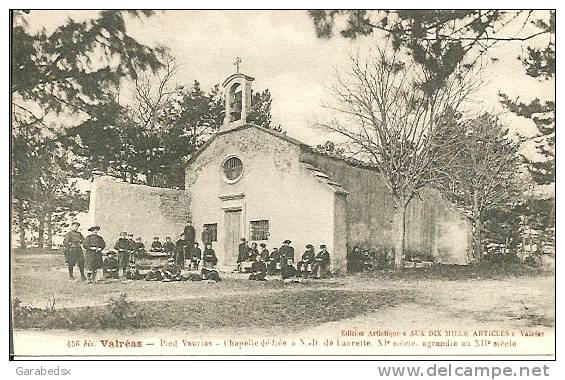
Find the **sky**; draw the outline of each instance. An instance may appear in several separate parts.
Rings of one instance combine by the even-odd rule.
[[[332,100],[328,90],[335,79],[335,72],[346,68],[349,55],[359,50],[364,51],[383,39],[376,35],[350,40],[337,36],[329,40],[317,39],[313,24],[306,11],[160,11],[153,17],[140,19],[134,18],[128,20],[127,25],[128,32],[139,41],[151,46],[164,45],[170,48],[180,66],[176,80],[180,84],[189,84],[197,79],[205,89],[221,82],[235,71],[234,60],[239,56],[242,60],[240,71],[255,78],[253,85],[254,91],[269,89],[273,97],[272,112],[274,125],[279,124],[292,136],[312,145],[322,143],[328,139],[328,135],[311,127],[316,120],[324,120],[328,113],[323,106]],[[536,97],[543,99],[553,99],[554,82],[540,82],[526,76],[523,67],[517,58],[528,44],[544,44],[548,37],[541,37],[526,43],[515,42],[503,44],[491,50],[485,60],[485,67],[481,75],[484,85],[467,107],[470,115],[486,111],[498,113],[514,132],[530,137],[535,131],[530,121],[515,117],[504,110],[498,102],[498,93],[502,92],[526,100]],[[80,20],[93,14],[88,11],[33,11],[28,20],[33,28],[45,27],[49,31],[70,17]],[[498,60],[494,63],[490,63],[492,57]]]

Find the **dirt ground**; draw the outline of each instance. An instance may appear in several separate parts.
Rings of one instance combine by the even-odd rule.
[[[271,294],[275,297],[282,292],[300,294],[314,289],[339,290],[345,294],[352,292],[406,291],[411,295],[410,300],[404,300],[398,304],[363,314],[348,316],[347,320],[339,320],[321,324],[308,330],[310,332],[320,329],[338,329],[353,323],[357,326],[391,325],[400,328],[413,325],[476,328],[494,324],[499,328],[530,328],[535,327],[553,329],[555,297],[554,292],[554,278],[550,276],[510,278],[495,280],[445,280],[439,279],[399,280],[372,278],[365,276],[353,275],[323,280],[310,281],[305,284],[286,284],[274,277],[265,282],[248,281],[244,275],[224,274],[222,283],[212,284],[205,282],[177,282],[169,283],[138,281],[123,282],[116,280],[91,284],[79,281],[73,282],[68,280],[62,255],[12,255],[12,299],[19,299],[23,305],[45,308],[50,297],[55,297],[55,308],[104,305],[111,298],[125,292],[129,300],[140,302],[170,300],[178,301],[203,298],[219,302],[257,295]],[[270,328],[276,328],[276,323]]]

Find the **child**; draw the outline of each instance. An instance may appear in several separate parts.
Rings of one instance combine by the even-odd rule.
[[[172,256],[174,253],[175,249],[175,245],[172,241],[171,237],[166,237],[166,241],[163,247],[163,251],[169,255],[170,256]]]
[[[130,280],[140,280],[144,278],[144,277],[140,272],[138,269],[136,264],[132,262],[129,266],[127,271],[125,277]]]
[[[167,264],[161,271],[163,277],[162,281],[164,282],[177,281],[181,281],[183,278],[181,274],[181,268],[175,263],[175,259],[172,257],[168,259],[168,263]]]
[[[145,278],[146,281],[162,281],[163,277],[161,271],[158,266],[154,266],[147,274]]]
[[[189,269],[198,271],[199,265],[200,260],[201,262],[202,256],[202,252],[197,241],[194,244],[194,248],[192,252],[192,257],[190,258],[191,264],[190,262],[190,267]]]
[[[201,273],[203,281],[204,280],[208,280],[206,281],[216,283],[221,281],[219,274],[216,270],[210,270],[206,268],[202,268]]]
[[[106,279],[118,279],[119,275],[119,263],[116,257],[116,253],[113,251],[109,251],[106,257],[103,262],[103,277]]]

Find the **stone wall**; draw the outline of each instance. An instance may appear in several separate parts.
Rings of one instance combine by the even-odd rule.
[[[344,161],[314,152],[306,150],[302,153],[301,161],[319,168],[349,192],[347,199],[347,232],[349,249],[355,245],[381,250],[389,250],[393,248],[396,234],[396,227],[393,221],[395,210],[392,199],[380,174],[371,169],[352,166]],[[439,262],[463,264],[467,262],[471,236],[471,226],[457,210],[434,189],[426,189],[421,195],[412,201],[407,211],[406,224],[406,246],[407,252],[432,254]]]
[[[113,246],[121,231],[125,231],[141,237],[146,246],[152,242],[154,236],[159,236],[162,242],[166,236],[171,236],[175,242],[185,226],[190,204],[188,194],[182,190],[158,188],[121,182],[111,177],[98,177],[93,182],[90,199],[89,217],[92,224],[101,225],[101,233],[108,246]]]

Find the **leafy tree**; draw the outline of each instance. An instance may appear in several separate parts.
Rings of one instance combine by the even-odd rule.
[[[55,112],[81,113],[94,118],[100,114],[98,107],[105,104],[120,84],[120,80],[126,76],[135,78],[138,68],[155,70],[161,66],[155,50],[139,43],[127,33],[123,11],[101,11],[98,17],[80,22],[70,19],[50,33],[43,29],[37,32],[30,31],[24,12],[12,11],[12,71],[11,90],[13,96],[22,108],[31,101],[42,109],[44,113]],[[142,14],[149,16],[152,12],[143,10]],[[35,115],[39,120],[43,115]],[[128,12],[137,15],[139,12]]]
[[[502,104],[518,116],[532,120],[538,131],[534,138],[538,153],[542,156],[542,160],[528,160],[529,168],[535,182],[539,184],[550,184],[555,182],[555,102],[551,100],[547,101],[542,101],[538,98],[526,103],[516,99],[511,99],[507,94],[500,94]],[[543,48],[536,48],[528,47],[526,55],[519,58],[524,66],[527,75],[540,81],[554,80],[555,72],[555,12],[551,12],[549,21],[536,20],[532,23],[540,30],[549,31],[550,35],[549,43]]]
[[[56,219],[74,207],[79,211],[83,206],[82,202],[64,201],[60,197],[75,197],[76,193],[69,178],[71,173],[68,148],[77,143],[57,129],[47,128],[45,120],[47,116],[65,114],[67,118],[58,118],[75,123],[96,124],[116,113],[106,113],[115,106],[115,95],[122,79],[127,76],[135,78],[137,69],[155,70],[161,66],[155,49],[140,44],[127,33],[124,14],[151,16],[151,11],[102,11],[94,18],[80,22],[70,19],[50,32],[43,29],[34,32],[28,22],[29,11],[11,11],[11,47],[12,143],[12,193],[15,210],[14,226],[19,230],[20,244],[25,247],[27,239],[26,232],[36,227],[40,246],[43,242],[43,231],[52,232],[52,216]],[[85,170],[82,164],[76,169]]]
[[[519,158],[517,153],[519,146],[508,137],[508,129],[501,124],[497,117],[488,114],[484,114],[477,118],[452,125],[447,133],[456,138],[457,144],[443,147],[446,151],[446,157],[452,156],[457,159],[447,161],[439,160],[435,163],[441,171],[446,174],[443,180],[439,182],[448,198],[456,204],[473,222],[473,236],[474,256],[475,260],[481,260],[484,249],[484,218],[487,213],[503,215],[497,207],[508,207],[509,204],[518,200],[518,188],[516,184],[516,174],[518,170]],[[511,218],[503,222],[495,217],[502,228],[501,223],[511,223]],[[506,236],[512,236],[509,230]]]

